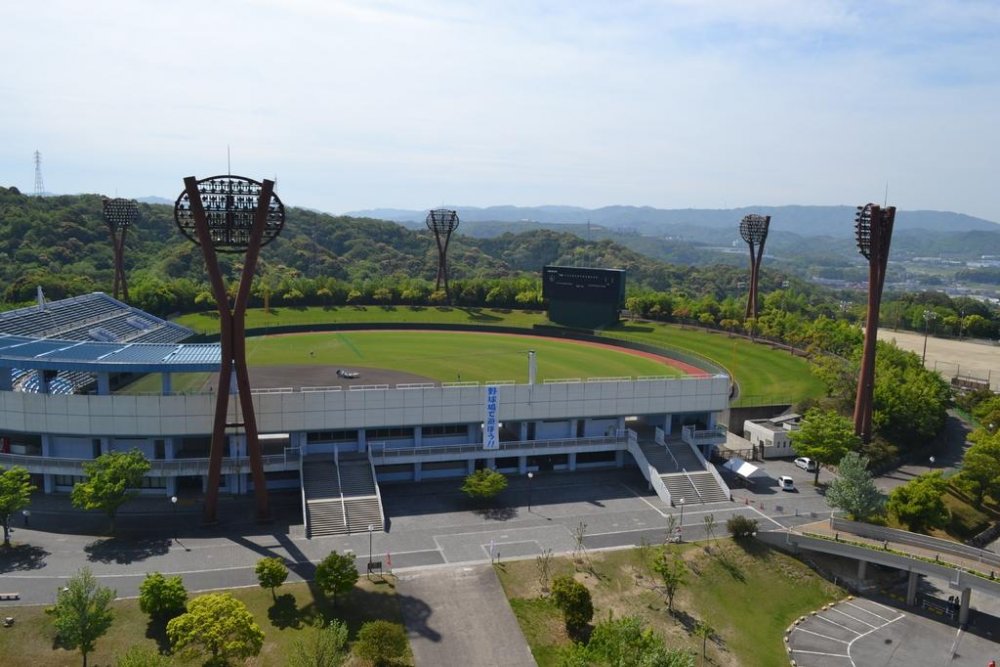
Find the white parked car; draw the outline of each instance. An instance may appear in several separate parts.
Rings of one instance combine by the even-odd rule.
[[[817,469],[817,462],[811,458],[805,457],[799,457],[794,460],[794,464],[799,467],[809,472],[815,472]]]
[[[795,491],[795,487],[793,479],[789,476],[780,476],[778,479],[779,487],[784,491]]]

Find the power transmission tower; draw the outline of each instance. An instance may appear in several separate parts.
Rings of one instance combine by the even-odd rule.
[[[41,154],[37,149],[34,154],[35,170],[34,195],[37,197],[42,197],[45,191],[41,168]]]

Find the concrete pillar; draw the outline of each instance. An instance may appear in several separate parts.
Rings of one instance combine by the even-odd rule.
[[[0,391],[11,391],[13,386],[12,379],[12,368],[8,367],[0,367]]]
[[[491,457],[486,459],[486,466],[492,470],[496,470],[496,459],[495,457]]]
[[[41,445],[42,455],[45,459],[51,456],[51,443],[50,436],[46,434],[41,434]],[[49,494],[54,491],[54,476],[51,474],[43,474],[43,487],[44,493]]]
[[[623,468],[625,460],[625,455],[624,457],[625,452],[619,450],[615,452],[615,466],[618,468]]]
[[[858,562],[857,577],[860,583],[865,581],[867,565],[867,561],[859,560]]]
[[[568,454],[568,470],[572,472],[576,470],[577,464],[577,455],[574,451]]]
[[[112,451],[111,443],[110,438],[102,437],[100,439],[100,443],[101,455],[106,454]]]
[[[358,430],[358,442],[357,451],[362,452],[368,451],[367,450],[366,429],[362,428]]]
[[[471,474],[475,472],[475,467],[476,461],[473,459],[469,459],[467,462],[467,474]]]
[[[422,463],[418,461],[414,463],[414,481],[418,482],[422,481]]]
[[[39,368],[35,373],[37,378],[38,386],[38,394],[49,394],[48,383],[45,377],[45,372]]]
[[[527,422],[522,421],[519,425],[519,441],[527,441],[527,434],[528,426]]]
[[[667,414],[664,419],[663,429],[666,437],[669,437],[671,431],[672,425],[672,414]]]
[[[518,466],[519,474],[522,475],[526,474],[528,466],[527,461],[527,456],[519,456],[518,459]]]
[[[414,447],[422,447],[422,426],[414,426]]]
[[[916,599],[918,584],[921,576],[916,572],[910,570],[908,579],[906,599],[906,604],[913,607],[916,603]]]
[[[479,424],[469,424],[467,427],[467,432],[468,442],[473,443],[481,442],[482,438],[481,432],[481,428]]]
[[[110,374],[105,372],[96,373],[97,383],[97,394],[103,396],[111,394],[110,385]]]
[[[166,480],[166,495],[169,497],[177,495],[177,477],[168,477]]]
[[[962,590],[961,595],[959,617],[958,621],[960,626],[965,626],[968,622],[970,608],[971,588],[966,588]]]
[[[172,395],[172,375],[169,373],[161,373],[161,393],[164,395]]]
[[[51,474],[43,474],[43,489],[45,494],[50,494],[54,492],[55,485],[54,484],[54,476]]]

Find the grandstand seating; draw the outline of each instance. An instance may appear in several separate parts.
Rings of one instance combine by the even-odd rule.
[[[42,307],[34,306],[0,313],[0,333],[42,339],[53,339],[71,341],[95,341],[125,343],[179,343],[193,334],[189,329],[161,319],[134,308],[103,293],[96,292],[78,297],[45,303]],[[94,373],[62,371],[48,382],[49,392],[55,394],[78,393],[96,383]],[[12,372],[12,387],[19,391],[37,393],[39,389],[38,378],[34,372],[15,368]]]

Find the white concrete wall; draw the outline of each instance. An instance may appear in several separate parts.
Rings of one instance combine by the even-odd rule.
[[[214,410],[214,397],[209,395],[175,396],[70,396],[0,392],[0,431],[102,437],[150,437],[204,435],[211,432]],[[258,425],[261,432],[286,432],[483,422],[485,387],[477,387],[266,394],[254,395]],[[726,376],[667,380],[500,386],[499,412],[501,421],[557,421],[580,417],[607,418],[630,415],[718,411],[727,406],[729,380]],[[241,419],[235,396],[229,407]]]

